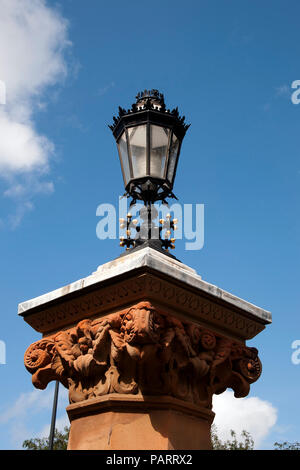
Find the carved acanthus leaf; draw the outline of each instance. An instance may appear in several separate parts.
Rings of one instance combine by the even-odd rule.
[[[157,394],[170,395],[202,406],[211,407],[213,393],[220,394],[229,387],[233,389],[237,397],[246,396],[251,383],[259,378],[261,371],[261,365],[255,348],[248,348],[243,344],[221,336],[192,323],[183,322],[176,318],[158,313],[149,302],[142,302],[126,311],[93,321],[89,319],[82,320],[76,327],[35,343],[29,347],[25,354],[25,366],[33,376],[33,384],[39,388],[45,388],[50,380],[58,380],[69,388],[70,401],[75,402],[110,393],[144,394],[153,395]]]

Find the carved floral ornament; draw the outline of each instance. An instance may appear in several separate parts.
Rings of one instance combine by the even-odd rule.
[[[212,405],[212,395],[222,393],[228,388],[233,388],[236,397],[245,397],[249,392],[250,384],[257,380],[261,373],[261,364],[255,348],[250,348],[204,329],[193,323],[182,322],[175,318],[157,312],[149,302],[142,302],[125,311],[95,320],[86,319],[79,322],[76,327],[33,343],[26,351],[24,360],[27,370],[33,375],[32,380],[35,387],[45,389],[50,381],[58,380],[69,389],[69,398],[72,403],[111,393],[150,395],[169,395],[210,409]]]

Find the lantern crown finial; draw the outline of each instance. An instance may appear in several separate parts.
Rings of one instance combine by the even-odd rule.
[[[150,100],[154,104],[158,104],[161,106],[165,106],[164,97],[165,96],[156,89],[148,90],[145,89],[144,91],[140,92],[136,95],[136,103],[139,104],[144,102],[145,101]]]

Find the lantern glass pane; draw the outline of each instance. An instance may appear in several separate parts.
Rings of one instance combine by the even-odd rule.
[[[175,134],[173,132],[170,148],[169,162],[168,169],[167,178],[172,185],[173,182],[174,174],[176,166],[177,157],[178,155],[179,141]]]
[[[155,125],[151,125],[151,140],[150,163],[150,175],[154,177],[160,178],[164,178],[164,173],[167,154],[168,148],[169,135],[170,129],[162,127]]]
[[[128,153],[126,137],[126,133],[124,131],[121,137],[118,142],[118,147],[121,163],[123,170],[123,174],[125,186],[128,184],[130,177],[130,169],[129,164]]]
[[[131,151],[132,163],[133,174],[133,178],[140,178],[146,176],[146,125],[141,125],[133,127],[127,129],[128,131],[129,143]]]

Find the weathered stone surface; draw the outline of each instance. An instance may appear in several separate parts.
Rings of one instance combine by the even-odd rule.
[[[112,394],[70,405],[67,410],[71,423],[71,429],[68,446],[68,450],[193,450],[204,449],[208,450],[211,448],[210,429],[214,416],[213,412],[193,406],[174,398],[162,396],[147,397]]]
[[[25,353],[24,361],[26,367],[33,375],[33,383],[37,388],[44,389],[51,380],[58,380],[69,389],[70,404],[113,393],[145,396],[150,395],[162,395],[171,396],[211,410],[212,395],[221,393],[229,387],[233,389],[236,397],[242,397],[248,394],[251,383],[257,380],[261,372],[261,364],[257,356],[257,350],[198,326],[194,323],[181,321],[174,317],[160,313],[148,302],[142,302],[124,311],[109,315],[95,320],[85,319],[72,329],[60,332],[51,337],[45,338],[31,345]]]

